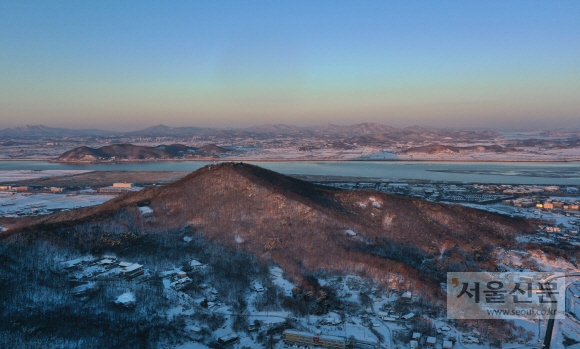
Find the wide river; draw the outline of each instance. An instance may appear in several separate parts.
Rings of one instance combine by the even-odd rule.
[[[389,180],[406,179],[467,182],[474,183],[532,184],[580,185],[580,163],[574,162],[567,163],[557,162],[539,162],[535,163],[525,162],[416,162],[393,161],[391,162],[357,161],[325,162],[314,161],[310,162],[249,162],[285,174],[345,176],[383,178]],[[64,164],[39,161],[0,161],[0,171],[5,170],[93,170],[116,171],[193,171],[211,163],[191,161],[130,163],[118,164]]]

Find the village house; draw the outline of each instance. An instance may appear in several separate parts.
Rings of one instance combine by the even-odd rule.
[[[218,338],[218,343],[222,345],[225,345],[233,343],[238,341],[239,339],[238,335],[235,333],[230,333],[230,334],[222,336]]]
[[[31,190],[31,187],[27,186],[15,186],[17,187],[12,187],[12,191],[13,190],[17,192],[26,192]]]
[[[463,340],[464,343],[471,344],[479,344],[479,339],[475,337],[471,336],[469,336]]]
[[[118,188],[132,188],[133,186],[133,184],[132,183],[128,183],[124,182],[125,183],[115,183],[114,182],[113,187]]]
[[[144,266],[137,263],[120,262],[121,271],[120,272],[121,276],[126,277],[124,278],[132,279],[139,276],[144,274]]]
[[[199,270],[203,265],[202,263],[196,260],[192,260],[189,264],[191,268],[195,271]]]
[[[436,337],[427,337],[426,342],[425,340],[425,345],[429,347],[434,347],[436,343]]]
[[[544,202],[543,205],[543,208],[546,209],[554,209],[554,204],[551,202]],[[538,204],[541,205],[542,205],[542,204]],[[540,208],[542,207],[537,207]]]
[[[192,282],[192,279],[188,277],[183,277],[185,278],[179,278],[175,281],[170,284],[171,287],[176,290],[180,290],[187,285]]]
[[[70,293],[74,296],[81,297],[86,295],[96,290],[98,288],[97,287],[96,283],[87,283],[74,287]]]
[[[337,325],[341,324],[341,323],[340,319],[333,317],[327,317],[322,320],[321,319],[321,324],[324,325]]]
[[[394,322],[399,320],[399,319],[398,315],[392,314],[388,312],[379,312],[378,314],[379,318],[383,320],[384,321]]]
[[[113,267],[115,263],[115,260],[110,258],[104,258],[100,260],[99,260],[97,264],[100,266],[102,266],[108,269]]]
[[[115,183],[111,186],[100,188],[98,190],[99,193],[121,193],[141,190],[142,188],[135,187],[132,183]]]

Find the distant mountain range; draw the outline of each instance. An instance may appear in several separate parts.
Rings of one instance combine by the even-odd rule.
[[[12,128],[0,129],[0,137],[5,138],[21,138],[44,137],[55,137],[78,136],[109,136],[115,134],[117,132],[97,129],[79,129],[57,128],[49,127],[42,125],[28,125]]]
[[[258,136],[267,137],[275,135],[292,135],[298,137],[306,137],[311,136],[336,138],[355,137],[364,137],[384,135],[394,140],[403,137],[421,137],[425,136],[442,137],[448,136],[452,138],[488,139],[502,137],[499,133],[492,131],[474,131],[470,130],[460,131],[453,131],[415,126],[400,128],[374,123],[361,123],[347,126],[329,124],[307,127],[279,124],[271,124],[234,129],[228,129],[193,127],[171,127],[162,124],[135,131],[125,132],[119,132],[96,129],[81,129],[55,128],[39,125],[29,125],[20,127],[0,129],[0,138],[23,138],[93,136],[106,137],[190,137],[201,136],[224,137],[254,137]]]
[[[161,136],[192,136],[214,131],[214,130],[209,128],[191,127],[171,127],[164,125],[160,124],[160,125],[149,127],[144,129],[131,132],[127,132],[126,134],[132,136],[152,136],[156,137]]]

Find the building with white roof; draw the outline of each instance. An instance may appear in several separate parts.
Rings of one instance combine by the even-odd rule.
[[[144,266],[137,263],[133,263],[127,266],[125,261],[120,263],[121,268],[121,272],[120,270],[121,275],[127,278],[131,279],[144,274]],[[126,265],[125,266],[121,265],[122,264]]]
[[[425,344],[428,346],[435,346],[436,342],[436,337],[432,337],[431,336],[427,337]]]

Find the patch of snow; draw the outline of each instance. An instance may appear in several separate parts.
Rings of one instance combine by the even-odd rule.
[[[147,206],[142,206],[144,207],[139,207],[139,209],[141,213],[142,216],[145,216],[153,214],[153,209]]]
[[[134,294],[131,292],[126,292],[121,295],[116,299],[115,304],[126,306],[133,305],[136,300]]]
[[[355,236],[357,235],[356,232],[350,229],[346,229],[348,230],[344,230],[345,233],[350,236]]]
[[[257,292],[261,292],[265,291],[265,289],[260,282],[254,282],[253,286],[253,290]]]
[[[393,220],[395,217],[395,215],[390,214],[386,214],[383,220],[383,227],[388,230],[389,229],[391,228],[393,221]]]
[[[377,199],[374,197],[369,197],[369,201],[370,201],[372,206],[376,208],[381,208],[382,204],[382,201]]]
[[[291,295],[292,293],[292,289],[294,288],[294,284],[283,277],[283,272],[281,268],[276,266],[277,267],[272,267],[270,270],[271,279],[274,285],[284,290],[284,294],[287,295]]]
[[[171,284],[170,280],[164,278],[163,280],[162,278],[162,282],[165,290],[169,290],[171,288]]]

